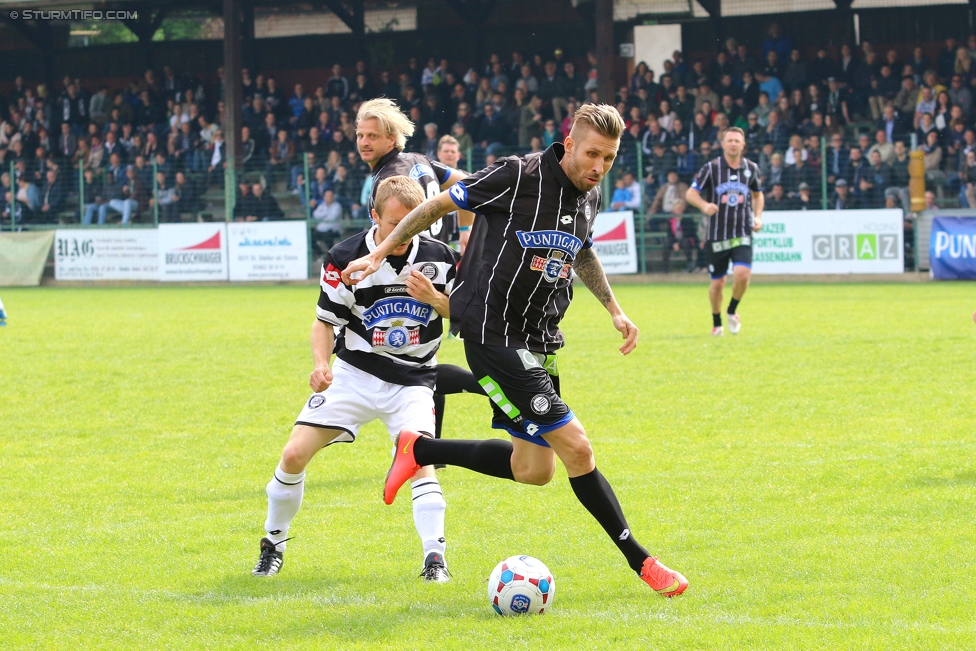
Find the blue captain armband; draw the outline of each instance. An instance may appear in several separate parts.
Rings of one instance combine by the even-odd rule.
[[[466,187],[461,180],[450,187],[449,191],[448,191],[452,200],[458,208],[465,210],[470,210],[468,203],[468,192]]]

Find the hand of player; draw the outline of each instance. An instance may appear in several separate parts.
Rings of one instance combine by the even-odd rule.
[[[407,292],[411,297],[428,304],[433,304],[439,293],[434,287],[432,281],[420,272],[413,269],[405,280]]]
[[[712,203],[708,203],[702,208],[702,212],[707,216],[711,216],[716,214],[719,210],[719,205]]]
[[[319,393],[329,388],[333,380],[333,375],[329,365],[317,367],[310,375],[309,384],[314,392]]]
[[[613,326],[620,332],[625,340],[624,344],[619,349],[623,355],[627,355],[636,348],[639,334],[639,329],[625,314],[621,313],[613,318]]]
[[[470,235],[470,231],[460,231],[459,234],[459,245],[461,254],[463,255],[466,249],[469,239]]]
[[[347,266],[341,273],[341,278],[344,283],[353,285],[357,284],[370,275],[376,272],[380,268],[381,261],[373,259],[372,255],[367,255],[351,262]]]
[[[761,216],[755,215],[753,221],[753,230],[758,233],[761,229],[763,224],[762,225],[762,220]]]

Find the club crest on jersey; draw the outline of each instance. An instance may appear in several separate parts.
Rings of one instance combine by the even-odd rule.
[[[584,208],[584,215],[587,222],[589,222],[592,218],[592,209],[589,203],[587,203]]]
[[[720,198],[720,203],[726,204],[732,207],[736,206],[744,202],[749,191],[748,186],[738,181],[730,181],[719,185],[716,189],[716,193]]]
[[[571,272],[571,264],[567,263],[563,257],[565,254],[560,251],[552,251],[552,257],[548,258],[537,256],[533,256],[531,264],[531,269],[542,272],[543,278],[547,281],[552,283],[559,279],[568,279]]]
[[[430,280],[433,281],[437,276],[438,272],[436,264],[431,263],[425,263],[419,268],[420,273]]]
[[[541,231],[517,231],[516,235],[521,245],[526,249],[537,248],[554,249],[568,254],[571,260],[577,255],[583,246],[583,242],[572,234],[556,230],[545,230]]]
[[[423,164],[415,164],[409,173],[409,177],[415,181],[426,175],[432,177],[436,178],[434,174],[433,170],[430,166]]]
[[[378,328],[373,331],[372,340],[372,346],[389,348],[395,350],[399,350],[407,346],[415,345],[419,345],[420,341],[420,336],[419,327],[415,327],[411,328],[405,327],[403,320],[394,320],[391,324],[391,328]]]
[[[382,299],[374,303],[371,307],[364,311],[362,319],[363,327],[372,328],[389,319],[402,319],[406,321],[411,321],[426,326],[433,317],[434,311],[430,305],[411,298],[390,297]]]
[[[314,394],[316,395],[311,396],[308,402],[308,409],[315,409],[323,405],[326,401],[325,397],[319,394]]]

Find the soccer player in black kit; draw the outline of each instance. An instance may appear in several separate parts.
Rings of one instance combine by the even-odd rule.
[[[373,182],[367,209],[373,211],[376,192],[382,180],[395,176],[406,176],[419,183],[428,199],[459,181],[465,174],[428,158],[422,154],[403,152],[406,141],[414,132],[414,125],[400,110],[395,103],[385,97],[364,102],[357,115],[357,146],[361,159],[370,166]],[[435,394],[436,438],[441,436],[445,407],[445,395],[465,392],[482,393],[481,388],[470,372],[458,366],[443,364],[438,366]],[[474,216],[470,211],[463,210],[456,213],[462,251],[466,243]],[[438,222],[433,231],[428,227],[427,234],[448,244],[451,233]]]
[[[752,233],[761,230],[764,199],[760,184],[758,165],[744,158],[745,139],[743,130],[732,126],[724,134],[722,143],[723,155],[707,163],[700,170],[686,194],[686,200],[709,218],[705,246],[708,257],[711,282],[709,291],[713,320],[712,336],[724,335],[721,318],[721,309],[729,262],[733,264],[733,282],[732,297],[727,310],[729,329],[733,335],[740,331],[741,321],[736,309],[749,285],[752,261]]]
[[[613,324],[625,340],[620,349],[625,356],[636,347],[639,331],[619,306],[592,246],[592,226],[601,202],[599,184],[616,157],[624,124],[615,108],[605,105],[585,105],[577,110],[570,136],[542,152],[499,160],[414,209],[373,253],[350,263],[343,272],[343,281],[355,283],[378,270],[386,254],[456,207],[478,213],[450,300],[451,325],[461,332],[469,365],[493,403],[493,428],[507,430],[512,440],[435,440],[407,430],[400,431],[384,490],[384,501],[391,505],[400,487],[424,464],[456,465],[487,475],[540,486],[552,480],[557,455],[566,467],[573,492],[621,550],[631,568],[657,593],[670,598],[684,592],[688,580],[649,555],[632,534],[610,484],[596,467],[592,449],[581,422],[560,397],[555,353],[564,343],[558,325],[572,299],[573,271],[611,314]]]

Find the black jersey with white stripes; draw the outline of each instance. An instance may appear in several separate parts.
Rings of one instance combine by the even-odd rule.
[[[545,151],[521,157],[507,157],[453,185],[448,192],[458,207],[478,213],[451,298],[451,322],[463,338],[485,344],[527,349],[535,352],[552,353],[565,344],[559,324],[572,299],[572,264],[580,250],[592,246],[592,227],[602,199],[599,187],[584,193],[574,186],[559,165],[564,152],[563,144],[555,143]]]
[[[335,354],[342,360],[384,381],[401,385],[434,387],[436,383],[436,355],[443,330],[442,319],[433,307],[408,295],[405,280],[413,269],[419,271],[431,280],[437,291],[449,294],[454,284],[458,255],[446,244],[424,235],[414,236],[406,255],[387,257],[379,270],[356,285],[342,284],[341,272],[351,261],[367,255],[376,248],[374,227],[335,245],[326,255],[323,265],[317,309],[317,318],[338,328]]]
[[[438,161],[432,160],[421,154],[399,151],[394,149],[380,159],[373,171],[373,184],[370,192],[368,209],[372,211],[378,186],[381,181],[392,176],[407,176],[419,183],[428,199],[440,193],[442,184],[450,177],[451,169]],[[427,234],[445,243],[450,242],[454,231],[454,218],[448,215],[429,227]]]
[[[721,241],[751,235],[753,225],[752,192],[761,192],[758,165],[742,157],[738,168],[731,168],[723,155],[703,165],[693,181],[691,188],[698,191],[706,202],[717,204],[719,212],[708,220],[706,235],[707,241]]]

